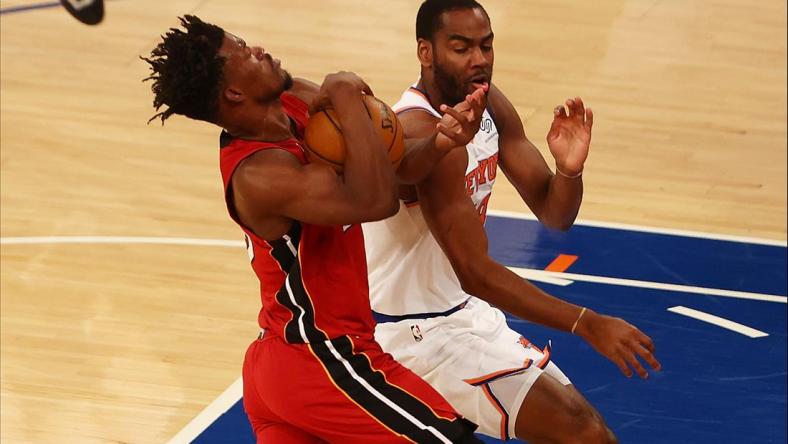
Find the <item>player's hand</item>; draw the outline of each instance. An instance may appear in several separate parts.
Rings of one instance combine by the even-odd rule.
[[[368,84],[356,74],[351,72],[341,71],[326,76],[317,95],[313,100],[309,108],[310,113],[314,113],[320,110],[328,108],[333,108],[335,104],[347,99],[349,95],[358,95],[360,98],[360,93],[374,95]]]
[[[554,119],[546,138],[550,150],[556,161],[557,168],[567,176],[574,176],[582,172],[589,151],[593,121],[593,113],[591,109],[585,107],[580,97],[566,100],[565,105],[558,105],[554,110]]]
[[[444,113],[442,119],[438,122],[436,127],[438,131],[437,137],[435,143],[436,148],[443,151],[447,151],[457,147],[464,147],[474,138],[480,127],[482,116],[486,107],[487,99],[487,88],[479,88],[471,94],[467,95],[465,100],[452,107],[445,105],[441,105],[441,111]]]
[[[576,332],[598,352],[613,362],[626,377],[632,377],[632,369],[642,378],[648,378],[648,373],[639,360],[643,360],[652,368],[657,371],[661,370],[661,365],[654,355],[655,347],[651,339],[637,328],[622,319],[598,314],[589,309],[578,323]]]

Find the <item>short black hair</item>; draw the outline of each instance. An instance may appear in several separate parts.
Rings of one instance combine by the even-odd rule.
[[[481,4],[474,0],[426,0],[421,5],[417,13],[416,26],[416,35],[417,39],[424,39],[432,41],[434,34],[441,28],[441,15],[446,12],[461,9],[480,9],[489,18],[488,14]]]
[[[162,37],[162,41],[152,50],[150,58],[140,57],[149,63],[152,74],[142,81],[152,80],[151,90],[154,94],[153,105],[157,111],[165,104],[167,109],[154,115],[148,122],[160,117],[162,123],[173,114],[179,114],[194,119],[215,123],[218,111],[219,86],[222,79],[225,59],[218,54],[224,40],[225,32],[221,27],[207,23],[192,15],[186,15],[178,19],[187,32],[173,27]]]

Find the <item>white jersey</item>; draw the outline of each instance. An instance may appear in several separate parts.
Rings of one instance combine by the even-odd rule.
[[[399,316],[423,313],[437,313],[449,310],[461,304],[470,297],[463,290],[450,262],[429,230],[418,203],[401,203],[400,211],[394,216],[382,221],[363,224],[368,267],[371,304],[373,311],[390,316]],[[496,176],[499,152],[497,128],[489,112],[485,109],[480,129],[471,143],[467,144],[468,161],[465,178],[465,187],[483,222]],[[413,85],[392,108],[397,114],[419,109],[441,118],[440,114],[432,107],[424,94]]]

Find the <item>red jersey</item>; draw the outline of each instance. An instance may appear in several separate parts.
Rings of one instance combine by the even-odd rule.
[[[348,226],[321,226],[294,221],[288,233],[279,239],[267,241],[259,237],[241,222],[234,207],[232,188],[232,174],[243,160],[261,150],[278,149],[291,153],[303,164],[308,164],[302,146],[305,126],[309,116],[307,104],[286,92],[279,97],[285,110],[294,125],[296,137],[275,143],[239,139],[222,132],[220,154],[220,165],[225,191],[225,199],[230,215],[244,232],[252,266],[260,282],[262,306],[258,319],[260,327],[283,338],[290,343],[310,343],[319,342],[345,335],[368,338],[373,338],[374,324],[370,308],[366,260],[362,230],[360,224]]]

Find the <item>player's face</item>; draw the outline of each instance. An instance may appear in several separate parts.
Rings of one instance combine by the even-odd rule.
[[[489,20],[482,10],[477,8],[448,11],[441,16],[443,26],[436,32],[433,41],[433,59],[432,70],[436,85],[449,105],[453,106],[463,100],[466,95],[471,93],[486,83],[490,84],[492,76],[494,56],[493,45],[493,34]]]
[[[289,73],[281,68],[280,60],[274,58],[261,47],[249,47],[244,40],[230,33],[226,33],[224,42],[218,54],[226,58],[224,68],[224,87],[232,88],[255,100],[265,102],[279,97],[282,92],[292,87],[293,82]]]

